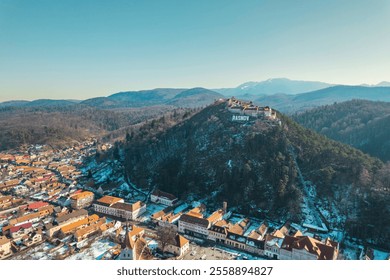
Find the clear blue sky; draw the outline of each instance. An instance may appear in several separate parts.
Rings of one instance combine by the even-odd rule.
[[[374,83],[390,79],[390,0],[338,0],[308,1],[294,0],[221,1],[201,0],[192,1],[104,0],[68,0],[64,1],[44,0],[0,0],[0,100],[49,98],[80,99],[97,96],[105,96],[119,91],[145,89],[160,87],[190,87],[201,86],[209,88],[232,87],[247,81],[259,81],[275,77],[349,84]]]

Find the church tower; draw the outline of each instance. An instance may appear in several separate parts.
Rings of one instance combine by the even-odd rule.
[[[133,260],[135,255],[135,242],[133,241],[129,231],[129,225],[127,221],[126,226],[126,231],[124,241],[122,244],[122,248],[121,252],[119,256],[119,260]]]

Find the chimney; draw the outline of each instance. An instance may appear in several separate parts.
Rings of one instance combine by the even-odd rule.
[[[223,209],[224,213],[227,213],[227,203],[225,200],[223,203]]]

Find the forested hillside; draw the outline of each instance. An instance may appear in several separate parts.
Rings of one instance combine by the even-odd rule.
[[[90,137],[109,137],[114,135],[116,131],[161,115],[171,110],[171,107],[157,107],[126,109],[118,111],[104,110],[89,107],[81,105],[72,105],[68,106],[30,107],[25,108],[19,107],[10,107],[0,108],[0,125],[1,129],[0,138],[0,150],[15,148],[22,144],[50,144],[56,146],[61,146]],[[123,133],[116,135],[123,137]]]
[[[370,222],[376,230],[390,227],[390,223],[377,218],[389,215],[389,185],[390,180],[388,172],[389,168],[380,161],[346,145],[331,140],[301,126],[290,119],[281,115],[282,126],[271,124],[259,119],[248,123],[231,122],[231,114],[224,103],[212,105],[171,127],[156,134],[155,129],[142,127],[127,143],[126,158],[126,172],[130,180],[142,188],[151,189],[157,187],[183,198],[190,194],[202,197],[208,194],[215,194],[214,201],[228,200],[229,205],[240,207],[243,212],[253,215],[253,209],[262,209],[272,217],[282,217],[299,220],[301,216],[300,207],[304,195],[301,183],[297,175],[297,167],[301,170],[304,177],[315,184],[319,199],[335,206],[346,218],[345,226],[354,234],[361,231],[361,227]],[[390,238],[377,231],[371,235],[377,238]],[[380,211],[373,214],[374,208]]]
[[[292,118],[305,127],[312,129],[330,138],[347,144],[357,148],[371,155],[386,161],[390,161],[390,102],[377,102],[362,100],[354,100],[346,102],[328,105],[313,109],[303,113],[293,115]]]

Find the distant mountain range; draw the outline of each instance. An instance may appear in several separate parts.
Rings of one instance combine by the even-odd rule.
[[[390,82],[384,81],[381,82],[374,86],[381,87],[390,87]]]
[[[198,88],[186,89],[176,89],[166,88],[150,90],[122,92],[114,94],[103,99],[104,103],[98,100],[98,104],[95,99],[88,99],[80,103],[83,104],[103,108],[133,107],[140,107],[158,105],[170,105],[176,107],[188,107],[188,108],[205,106],[213,103],[216,99],[223,98],[223,95],[205,88],[197,87]]]
[[[76,100],[66,100],[46,99],[39,99],[31,101],[22,100],[8,101],[0,103],[0,108],[9,107],[42,107],[61,106],[65,106],[72,105],[80,103],[80,101]]]
[[[105,109],[130,108],[162,105],[176,107],[184,107],[188,108],[197,107],[202,107],[212,103],[217,99],[225,97],[221,94],[204,88],[198,87],[199,88],[185,89],[177,89],[165,88],[149,90],[121,92],[113,94],[107,97],[99,97],[88,99],[83,101],[67,100],[60,100],[42,99],[31,101],[9,101],[0,103],[0,108],[5,107],[39,107],[62,106],[66,106],[78,104]]]
[[[227,88],[215,89],[215,91],[227,96],[234,96],[238,97],[245,96],[257,96],[277,94],[281,93],[286,94],[295,94],[313,91],[333,86],[333,84],[326,83],[314,81],[304,81],[292,80],[285,78],[276,78],[274,79],[269,79],[265,81],[257,82],[247,82],[242,84],[235,88]]]
[[[390,102],[390,87],[375,87],[353,86],[334,86],[331,87],[311,92],[293,95],[281,94],[277,94],[266,96],[264,96],[254,99],[255,104],[256,103],[270,106],[284,113],[289,114],[300,112],[322,105],[332,104],[336,102],[342,102],[355,99],[361,99],[373,101],[381,101]]]
[[[390,83],[384,81],[376,85],[360,85],[356,86],[336,85],[321,82],[311,81],[301,81],[291,80],[284,78],[278,78],[259,82],[247,82],[235,88],[225,88],[212,90],[200,87],[189,89],[165,88],[160,88],[148,90],[119,92],[105,97],[97,97],[81,101],[77,100],[58,100],[42,99],[31,101],[9,101],[0,103],[0,108],[9,107],[35,107],[68,106],[75,104],[79,104],[100,109],[109,109],[132,108],[152,106],[162,106],[175,108],[179,107],[186,108],[203,107],[212,103],[217,99],[234,96],[244,99],[253,101],[258,104],[270,106],[286,114],[290,114],[307,110],[319,106],[356,99],[362,99],[374,101],[390,101]]]
[[[214,89],[214,91],[218,92],[226,96],[231,97],[231,96],[252,98],[253,99],[256,97],[268,95],[281,94],[291,95],[315,91],[327,88],[329,87],[338,86],[337,84],[333,84],[315,81],[308,81],[292,80],[285,78],[276,78],[258,82],[247,82],[242,84],[237,87],[233,88],[226,88]],[[383,81],[375,85],[362,84],[358,86],[367,87],[390,87],[390,82]]]

